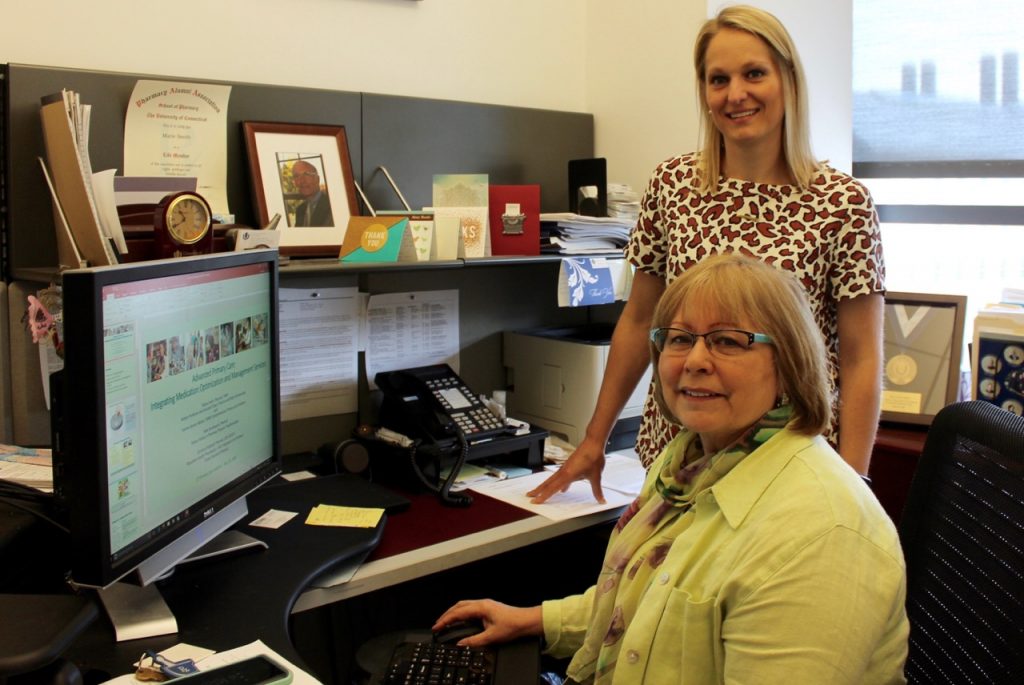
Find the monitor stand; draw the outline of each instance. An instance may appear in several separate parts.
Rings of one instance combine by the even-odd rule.
[[[176,619],[154,583],[142,586],[124,582],[118,582],[98,591],[99,598],[114,627],[117,642],[177,633],[178,629]],[[180,561],[178,565],[206,559],[247,549],[267,549],[266,543],[234,529],[228,529],[219,534],[191,555]],[[164,577],[173,572],[173,567]]]
[[[177,633],[178,629],[176,619],[155,585],[139,586],[124,582],[117,582],[109,586],[98,590],[98,596],[114,627],[116,641],[120,642],[124,641]]]

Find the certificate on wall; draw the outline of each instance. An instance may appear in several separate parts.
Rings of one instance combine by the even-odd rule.
[[[124,143],[124,176],[147,176],[194,177],[198,179],[197,190],[209,203],[215,214],[229,214],[226,189],[227,167],[227,112],[231,86],[197,83],[139,80],[134,89],[126,113]]]

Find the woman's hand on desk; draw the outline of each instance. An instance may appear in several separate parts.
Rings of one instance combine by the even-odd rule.
[[[595,499],[601,503],[605,502],[601,485],[601,475],[606,461],[603,442],[602,444],[585,437],[559,470],[533,490],[527,493],[533,504],[541,504],[555,494],[566,491],[574,481],[589,480]]]
[[[459,641],[459,646],[477,647],[506,642],[524,636],[543,634],[543,622],[541,605],[524,608],[507,605],[493,600],[464,600],[455,604],[439,617],[431,629],[436,632],[456,622],[476,619],[481,621],[484,627],[483,631]]]

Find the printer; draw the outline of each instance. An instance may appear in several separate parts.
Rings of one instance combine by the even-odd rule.
[[[503,332],[503,360],[508,379],[507,404],[509,415],[542,427],[565,438],[570,444],[577,445],[583,437],[596,404],[608,357],[613,324],[558,328],[541,328]],[[609,439],[607,450],[633,448],[650,379],[651,369],[649,367],[624,407]]]

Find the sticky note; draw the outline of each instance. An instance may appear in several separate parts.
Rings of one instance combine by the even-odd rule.
[[[366,528],[373,528],[378,524],[384,512],[383,508],[369,508],[327,505],[320,504],[312,509],[306,520],[306,524],[311,525]]]

